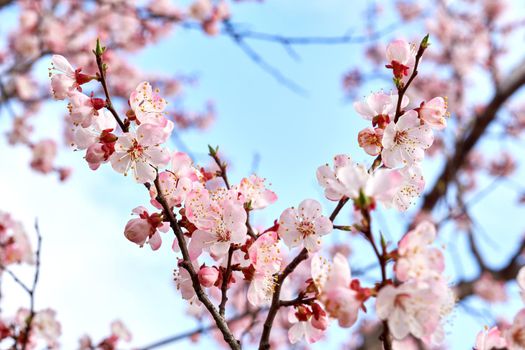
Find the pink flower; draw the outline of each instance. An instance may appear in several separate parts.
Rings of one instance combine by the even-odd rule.
[[[56,312],[51,309],[44,309],[35,313],[31,324],[31,328],[29,336],[29,342],[34,343],[40,339],[44,340],[49,348],[54,349],[58,348],[58,339],[61,334],[61,325],[56,319]],[[16,321],[20,326],[21,328],[26,326],[27,320],[30,315],[30,310],[23,308],[18,310],[16,317]]]
[[[277,195],[272,191],[266,188],[264,184],[265,179],[259,177],[255,175],[251,175],[250,177],[242,179],[240,184],[234,188],[243,196],[244,203],[249,203],[251,209],[262,209],[273,203],[277,200]]]
[[[110,328],[111,326],[111,332],[112,336],[118,338],[116,339],[122,340],[127,342],[131,341],[132,337],[131,333],[121,320],[116,320],[111,323]]]
[[[80,73],[81,67],[75,70],[67,60],[62,55],[53,55],[51,64],[50,73],[53,97],[58,100],[62,100],[69,96],[74,90],[82,91],[80,85],[89,82],[93,78],[85,74]]]
[[[338,253],[334,256],[333,264],[329,264],[326,260],[318,256],[312,257],[311,266],[312,278],[319,291],[319,299],[325,306],[326,310],[330,316],[337,319],[340,327],[349,328],[356,322],[359,310],[369,295],[365,293],[359,294],[359,292],[365,292],[365,290],[358,288],[352,288],[352,282],[351,271],[346,258],[342,254]]]
[[[153,251],[156,250],[161,246],[162,240],[160,235],[160,231],[164,233],[169,231],[169,225],[167,222],[163,222],[161,214],[153,213],[155,214],[149,214],[146,208],[140,206],[132,210],[132,213],[139,216],[139,218],[129,220],[125,227],[124,234],[127,239],[141,247],[145,244],[147,239]]]
[[[326,217],[322,215],[322,211],[321,204],[315,200],[307,199],[300,203],[298,208],[288,208],[280,215],[278,234],[289,248],[300,246],[304,246],[310,253],[319,250],[321,242],[321,237],[331,232],[333,228],[332,222]]]
[[[288,338],[291,344],[295,344],[303,338],[310,344],[316,342],[322,338],[327,327],[326,314],[322,308],[317,303],[313,303],[311,310],[308,306],[302,305],[290,309],[288,317],[289,317],[289,322],[293,324],[288,333]]]
[[[216,283],[217,279],[219,276],[219,272],[217,268],[213,266],[209,267],[204,265],[199,269],[198,274],[199,281],[201,285],[207,288],[211,287]]]
[[[32,146],[32,159],[30,164],[33,169],[39,172],[46,174],[52,171],[54,168],[53,162],[54,162],[57,152],[57,147],[56,142],[50,139],[40,141]]]
[[[10,214],[0,211],[0,245],[3,249],[0,249],[0,265],[5,266],[16,263],[22,263],[33,264],[34,260],[30,242],[26,232],[22,224],[19,222],[12,219]]]
[[[82,93],[77,91],[73,91],[69,97],[69,101],[68,107],[70,114],[70,118],[73,123],[81,125],[83,127],[87,127],[92,124],[95,119],[99,116],[99,112],[106,104],[104,100],[100,98],[95,98],[92,96],[90,97]]]
[[[415,109],[419,114],[419,118],[426,124],[435,129],[440,130],[444,129],[447,125],[447,121],[445,117],[447,109],[447,104],[445,100],[441,97],[436,97],[427,102],[422,102],[419,108]]]
[[[386,65],[386,67],[393,70],[393,74],[396,79],[403,79],[403,77],[408,76],[412,69],[415,63],[415,57],[416,53],[413,46],[412,46],[403,40],[399,39],[392,42],[387,46],[386,53],[387,61],[390,63]]]
[[[475,282],[473,288],[476,295],[485,300],[492,303],[499,302],[505,302],[507,299],[507,295],[505,286],[505,282],[495,280],[491,273],[483,273],[479,279]]]
[[[382,142],[383,144],[382,159],[385,165],[390,168],[396,167],[402,165],[411,165],[421,161],[424,157],[424,150],[429,148],[432,144],[434,139],[431,128],[427,125],[421,125],[420,121],[416,112],[412,110],[402,115],[399,119],[397,123],[390,123],[385,129]]]
[[[168,150],[160,146],[159,132],[159,128],[149,124],[143,124],[138,127],[136,133],[131,131],[125,134],[119,138],[115,145],[115,151],[109,159],[114,170],[125,175],[132,169],[135,180],[140,183],[151,182],[155,179],[157,173],[155,167],[166,165],[169,161],[170,157]]]
[[[396,111],[398,96],[397,94],[387,94],[382,91],[370,94],[364,102],[355,102],[353,105],[355,109],[364,119],[372,121],[374,126],[379,126],[379,128],[385,128],[390,122]],[[409,100],[405,94],[401,102],[401,108],[408,106]]]
[[[187,218],[199,229],[193,233],[188,247],[191,259],[195,259],[201,254],[203,250],[209,251],[214,258],[220,258],[226,255],[231,244],[241,244],[245,242],[247,230],[246,224],[247,214],[242,204],[233,197],[233,193],[219,190],[216,192],[212,192],[212,196],[218,196],[219,198],[210,197],[210,193],[205,189],[195,189],[187,197],[185,205]]]
[[[400,241],[398,247],[398,258],[394,267],[397,278],[401,281],[406,281],[410,279],[417,279],[421,280],[426,278],[440,276],[445,269],[443,253],[437,248],[429,246],[434,242],[436,235],[435,225],[427,221],[422,221],[415,229],[408,232]]]
[[[361,130],[358,135],[358,140],[359,146],[363,148],[366,153],[372,156],[377,156],[381,152],[382,148],[382,144],[381,142],[383,134],[383,129],[379,128],[375,128],[368,127],[368,128]]]
[[[172,170],[159,173],[159,183],[162,194],[170,207],[181,205],[191,191],[194,187],[194,182],[199,182],[201,178],[201,175],[197,168],[194,167],[193,162],[188,155],[182,152],[175,152],[172,157]],[[151,204],[161,210],[161,204],[156,200],[157,192],[156,188],[153,185],[150,189]]]
[[[146,123],[162,126],[166,126],[167,120],[163,115],[167,104],[166,100],[159,95],[157,90],[153,91],[151,84],[144,81],[139,84],[135,90],[131,94],[129,100],[130,106],[132,109],[138,122],[137,124]]]
[[[507,346],[505,340],[502,336],[500,331],[497,326],[492,328],[483,330],[479,332],[476,338],[475,350],[489,350],[503,348]]]
[[[399,174],[397,170],[385,169],[379,169],[370,175],[365,166],[361,164],[353,163],[350,156],[344,155],[339,155],[334,158],[334,169],[332,170],[328,164],[318,168],[316,175],[319,183],[325,190],[325,196],[331,200],[339,200],[345,196],[354,200],[363,200],[362,195],[366,196],[365,200],[373,201],[369,203],[355,203],[361,205],[367,205],[373,208],[374,204],[373,200],[377,200],[390,205],[399,186],[401,185],[403,177]]]
[[[525,309],[521,309],[516,315],[510,328],[506,329],[504,332],[505,339],[507,344],[506,345],[509,350],[525,350]]]
[[[270,304],[275,285],[275,281],[274,274],[280,270],[282,259],[278,245],[278,237],[276,232],[271,231],[261,235],[250,247],[248,251],[249,257],[254,270],[254,274],[249,287],[247,297],[249,302],[255,306],[264,306]]]
[[[388,321],[389,328],[394,338],[399,339],[403,339],[410,333],[415,337],[423,340],[428,344],[437,344],[442,341],[444,335],[441,323],[442,318],[450,313],[454,304],[454,297],[452,292],[443,279],[432,278],[426,281],[416,281],[412,280],[404,283],[396,287],[388,285],[380,289],[376,301],[376,314],[380,319]]]
[[[414,165],[405,167],[398,171],[393,172],[391,176],[400,177],[396,180],[391,180],[398,185],[393,188],[394,193],[392,203],[395,208],[400,211],[406,211],[413,203],[415,199],[419,197],[425,186],[425,181],[423,177],[421,168],[417,165]]]

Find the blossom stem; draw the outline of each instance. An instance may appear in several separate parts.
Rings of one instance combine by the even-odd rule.
[[[308,258],[308,251],[304,247],[300,252],[285,268],[282,273],[277,275],[275,287],[273,294],[270,308],[266,319],[264,325],[259,345],[259,350],[266,350],[270,349],[270,345],[269,340],[273,323],[278,311],[281,306],[289,306],[287,301],[280,301],[280,293],[282,285],[288,275],[292,273],[299,264]],[[340,200],[330,216],[329,219],[333,222],[342,209],[349,200],[350,199],[345,197]]]
[[[183,233],[171,209],[167,203],[161,191],[158,175],[154,181],[155,187],[157,191],[157,200],[162,206],[164,216],[168,221],[175,235],[183,257],[182,267],[187,270],[191,278],[192,284],[198,298],[210,313],[222,334],[224,339],[233,350],[241,350],[240,342],[235,337],[229,328],[224,317],[219,312],[207,296],[202,288],[196,272],[192,264],[189,253]]]
[[[424,52],[428,46],[425,42],[425,38],[419,45],[418,51],[416,54],[414,68],[411,75],[406,83],[398,87],[398,96],[394,121],[396,124],[401,114],[401,106],[404,95],[412,82],[418,74],[418,67],[422,56]]]
[[[99,80],[100,82],[106,97],[106,103],[105,107],[109,110],[119,125],[123,132],[128,132],[129,128],[121,119],[115,109],[112,103],[107,84],[104,65],[101,54],[95,53],[97,66],[99,71]]]
[[[224,317],[225,313],[226,304],[228,300],[227,293],[228,286],[232,270],[232,258],[233,254],[236,248],[231,244],[228,252],[227,265],[225,271],[223,275],[223,279],[221,289],[221,301],[219,307],[219,311],[220,315]]]

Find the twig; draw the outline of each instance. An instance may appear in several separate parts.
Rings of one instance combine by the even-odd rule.
[[[232,257],[235,250],[236,250],[233,245],[230,245],[227,258],[227,265],[225,271],[223,275],[223,279],[221,289],[221,301],[219,307],[219,311],[220,315],[224,317],[225,313],[226,304],[228,300],[227,293],[229,281],[231,275],[232,269]]]

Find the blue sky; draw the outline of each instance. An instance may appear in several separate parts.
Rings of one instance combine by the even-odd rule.
[[[334,154],[349,153],[358,161],[371,161],[357,146],[356,135],[365,125],[345,99],[341,87],[341,76],[345,70],[362,62],[361,45],[296,47],[299,59],[292,59],[280,44],[254,42],[253,47],[268,61],[305,89],[307,95],[299,95],[282,86],[258,67],[227,36],[209,38],[194,30],[177,29],[174,35],[132,58],[143,70],[164,74],[193,73],[199,76],[199,85],[186,91],[186,105],[197,108],[211,97],[217,105],[218,117],[212,128],[204,133],[190,132],[181,136],[200,161],[204,162],[208,144],[217,145],[231,162],[230,177],[234,182],[249,174],[255,153],[260,157],[258,174],[268,179],[280,199],[273,206],[255,218],[255,224],[268,225],[285,208],[297,204],[304,198],[323,199],[322,192],[314,177],[317,166],[331,161]],[[148,201],[147,194],[129,179],[120,177],[107,166],[94,173],[88,169],[79,153],[62,152],[60,159],[63,164],[70,164],[76,169],[73,178],[63,186],[50,177],[35,176],[27,167],[29,155],[23,148],[9,149],[1,139],[2,163],[0,167],[0,208],[11,212],[29,225],[38,217],[44,238],[42,279],[37,296],[37,307],[55,307],[63,324],[62,343],[65,349],[73,349],[79,336],[87,332],[97,338],[107,334],[110,321],[121,317],[135,335],[134,345],[140,345],[192,328],[194,323],[182,314],[183,304],[171,281],[176,261],[167,243],[157,253],[138,248],[124,239],[122,232],[131,209]],[[343,0],[285,1],[269,0],[262,4],[239,4],[233,7],[233,20],[261,32],[294,35],[340,35],[350,30],[362,33],[365,2],[351,2]],[[489,322],[456,313],[447,328],[455,348],[467,348],[472,345],[476,332]],[[36,122],[40,135],[61,135],[60,121],[66,107],[59,102],[48,106]],[[397,215],[388,212],[382,215],[381,228],[394,239],[398,238],[403,228]],[[478,211],[491,231],[504,229],[501,224],[487,217],[495,211],[494,204]],[[10,293],[3,299],[6,311],[14,308],[15,301],[24,301],[24,295]],[[496,192],[490,203],[512,198],[512,193]],[[367,265],[365,255],[353,257],[353,267]],[[352,240],[355,250],[365,250],[370,248],[357,240]],[[192,344],[181,343],[165,349],[196,348]],[[439,163],[426,163],[427,174],[438,167]],[[510,316],[517,305],[500,309]],[[377,84],[369,89],[390,89],[389,85]],[[7,128],[6,118],[0,118],[0,130]],[[40,66],[43,76],[47,75],[47,61]],[[399,31],[380,39],[385,42],[397,35]],[[468,261],[465,257],[466,273],[473,273]],[[420,28],[415,33],[426,34],[423,28],[414,26],[408,29]],[[329,212],[334,204],[324,201]],[[343,236],[338,232],[333,239],[342,240]],[[341,333],[334,339],[343,339]],[[202,348],[211,343],[202,342]]]

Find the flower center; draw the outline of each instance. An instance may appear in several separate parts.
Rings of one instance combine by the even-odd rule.
[[[315,234],[315,228],[312,222],[308,221],[301,221],[301,222],[297,224],[297,229],[303,236],[303,238],[311,235]]]
[[[132,160],[135,160],[141,158],[143,154],[144,150],[144,148],[140,145],[136,139],[135,140],[134,138],[132,147],[128,150],[128,154],[129,153]]]
[[[405,143],[408,138],[407,132],[405,131],[398,131],[395,136],[394,138],[394,142],[397,144],[401,144]]]

